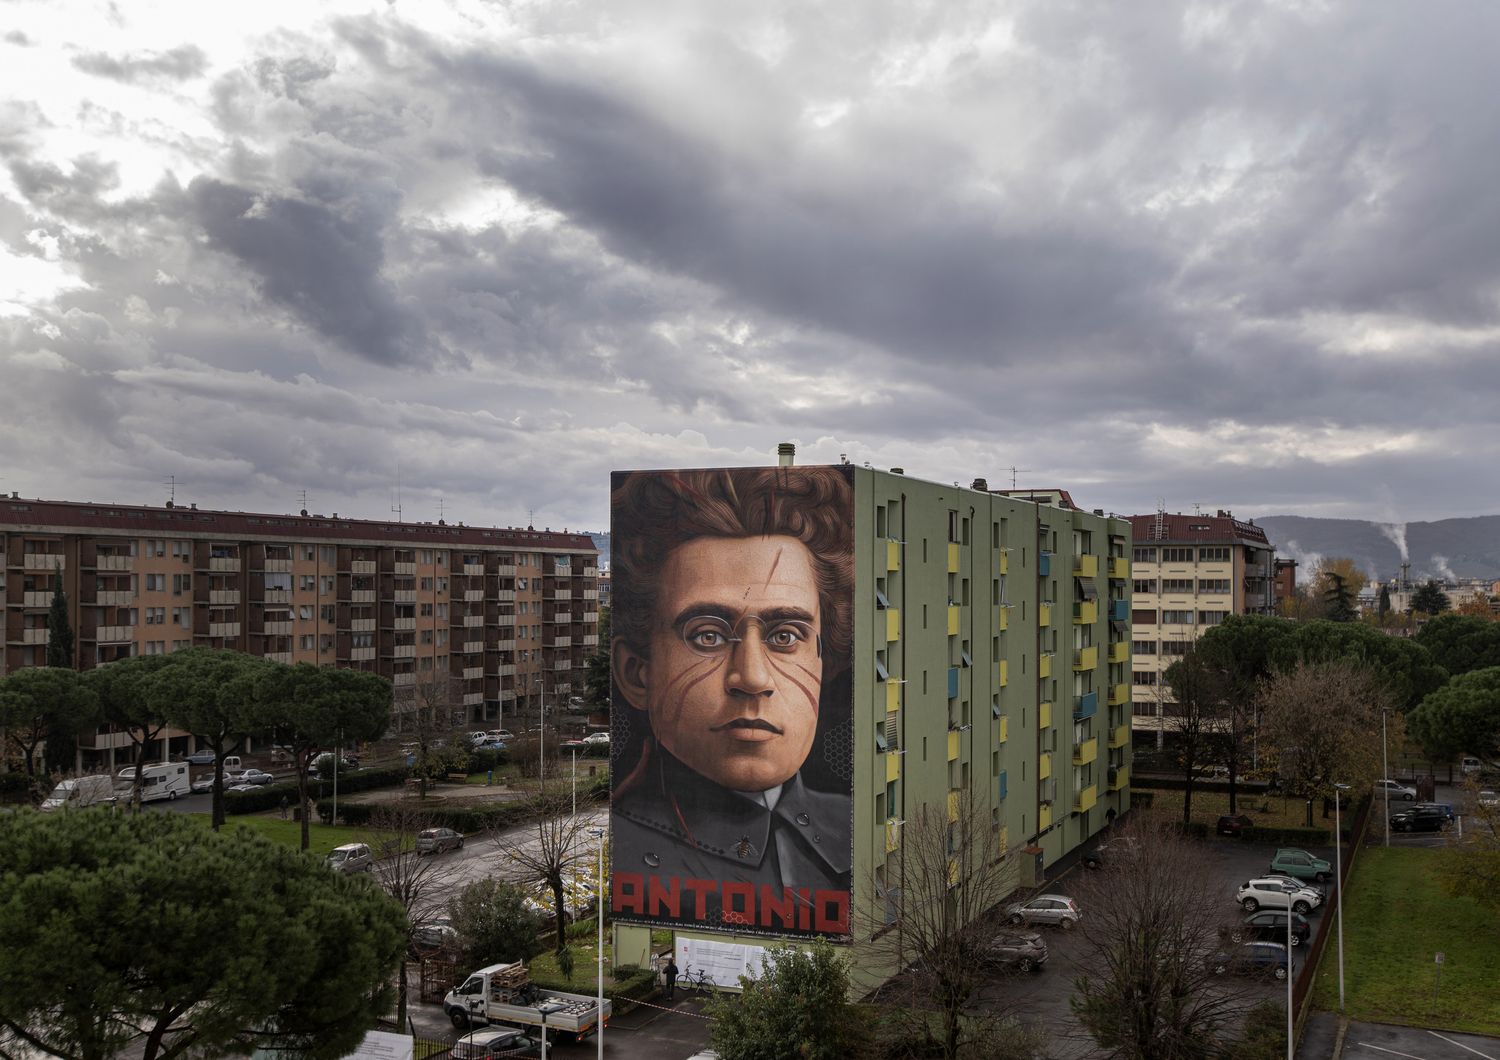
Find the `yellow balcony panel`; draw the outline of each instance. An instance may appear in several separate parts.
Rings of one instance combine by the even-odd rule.
[[[998,852],[999,856],[1004,856],[1008,851],[1008,827],[1003,825],[998,828],[996,837]]]
[[[1038,707],[1038,728],[1044,730],[1051,727],[1052,723],[1052,702],[1041,702]]]
[[[1083,578],[1095,578],[1098,574],[1099,556],[1091,554],[1080,554],[1074,558],[1073,576]]]
[[[1096,600],[1085,600],[1075,602],[1073,608],[1073,620],[1075,624],[1095,624],[1098,619],[1098,604]]]
[[[956,606],[950,606],[947,610],[947,634],[950,636],[957,636],[960,630],[960,608]]]
[[[886,682],[886,709],[888,713],[899,711],[901,704],[901,683],[892,679]]]
[[[1044,653],[1039,657],[1038,664],[1038,675],[1039,679],[1044,679],[1049,678],[1052,674],[1052,653]]]
[[[958,573],[960,568],[959,565],[960,558],[959,545],[956,543],[948,543],[947,560],[947,571],[950,573]]]
[[[890,538],[887,542],[887,572],[899,571],[900,567],[900,542]]]
[[[960,865],[957,858],[950,858],[948,861],[948,885],[952,887],[958,884],[960,876]]]
[[[1046,627],[1051,625],[1051,605],[1046,603],[1042,603],[1038,605],[1037,616],[1038,626]]]
[[[1039,756],[1038,773],[1038,780],[1044,780],[1049,779],[1052,775],[1052,753],[1043,753]]]
[[[1096,737],[1092,737],[1075,746],[1073,750],[1072,762],[1076,765],[1084,765],[1094,762],[1098,756],[1098,741]]]
[[[959,756],[960,748],[959,732],[956,730],[950,730],[947,735],[947,760],[951,762],[956,760]]]
[[[1130,578],[1130,560],[1125,557],[1113,556],[1109,558],[1107,576],[1112,579],[1118,579],[1122,580]]]
[[[1009,562],[1008,564],[1009,552],[1005,548],[998,551],[997,562],[997,573],[1003,576],[1008,574]]]
[[[886,853],[891,853],[899,849],[900,843],[900,826],[896,821],[892,820],[885,823],[885,849]]]
[[[1098,665],[1098,650],[1096,645],[1075,650],[1073,668],[1076,671],[1095,669]]]
[[[1039,806],[1038,811],[1038,831],[1044,831],[1052,826],[1052,811],[1050,805],[1044,804]]]
[[[998,687],[1005,687],[1008,683],[1008,660],[1000,660],[997,665],[997,681]]]
[[[1131,686],[1121,683],[1109,686],[1108,706],[1121,706],[1131,701]]]
[[[901,775],[901,754],[894,752],[885,754],[886,766],[886,782],[890,783],[900,779]]]
[[[1081,813],[1086,812],[1095,806],[1097,799],[1097,785],[1091,785],[1077,793],[1075,797],[1074,812]]]
[[[1008,715],[1002,715],[999,719],[998,743],[1006,743],[1008,739]]]
[[[899,609],[891,608],[886,610],[886,641],[893,642],[898,641],[900,634],[900,614]]]
[[[959,818],[961,793],[956,790],[950,790],[947,799],[947,818],[950,823],[957,822]]]
[[[1110,768],[1107,787],[1109,791],[1119,791],[1129,785],[1129,765],[1121,765]]]
[[[1108,645],[1107,661],[1112,664],[1125,664],[1131,662],[1131,644],[1126,641],[1114,641]]]
[[[1001,606],[996,608],[996,626],[999,631],[1003,632],[1008,629],[1010,608],[1005,606]]]
[[[1111,729],[1107,745],[1109,749],[1118,749],[1131,745],[1131,724],[1127,723]]]

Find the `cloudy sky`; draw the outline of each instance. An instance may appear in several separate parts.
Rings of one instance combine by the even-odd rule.
[[[403,518],[510,524],[604,529],[610,468],[764,464],[790,439],[803,462],[864,461],[933,479],[1066,486],[1083,505],[1127,513],[1167,508],[1412,520],[1494,512],[1500,324],[1500,114],[1494,4],[1243,3],[694,2],[667,0],[175,3],[0,0],[0,490],[26,496],[161,503],[172,475],[180,502],[253,510],[329,512],[387,518],[399,483]]]

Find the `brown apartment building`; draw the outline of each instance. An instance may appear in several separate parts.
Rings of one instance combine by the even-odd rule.
[[[0,599],[5,619],[0,673],[45,663],[54,571],[61,571],[76,637],[76,665],[84,669],[130,655],[163,653],[191,646],[229,648],[289,663],[305,662],[373,670],[393,680],[399,707],[419,695],[443,696],[458,724],[530,716],[581,691],[584,660],[598,645],[598,554],[589,535],[431,523],[396,523],[302,514],[292,516],[204,510],[32,500],[0,496]]]

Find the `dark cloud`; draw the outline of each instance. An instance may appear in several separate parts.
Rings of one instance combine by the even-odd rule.
[[[186,81],[202,76],[207,70],[207,57],[199,46],[188,44],[163,52],[151,52],[118,56],[100,52],[88,52],[75,56],[71,62],[74,67],[86,73],[126,83],[161,80],[174,81]]]
[[[20,31],[13,30],[4,34],[2,39],[7,43],[20,47],[29,47],[33,43],[27,35]]]

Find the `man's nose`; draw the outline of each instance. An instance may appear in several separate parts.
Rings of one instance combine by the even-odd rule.
[[[772,695],[774,690],[771,670],[760,630],[752,625],[734,647],[730,659],[730,666],[726,678],[726,689],[732,694],[757,697]]]

